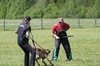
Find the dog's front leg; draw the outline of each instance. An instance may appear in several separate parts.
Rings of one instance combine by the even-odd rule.
[[[40,66],[40,65],[37,59],[36,60],[36,61],[38,65],[39,66]]]
[[[44,61],[43,57],[42,59],[42,63],[43,61],[44,65],[47,65]]]

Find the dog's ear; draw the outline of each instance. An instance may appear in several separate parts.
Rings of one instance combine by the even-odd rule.
[[[48,53],[50,53],[50,51],[51,50],[47,49]]]
[[[41,52],[41,49],[40,48],[36,48],[37,51]]]
[[[48,48],[47,51],[50,51]]]

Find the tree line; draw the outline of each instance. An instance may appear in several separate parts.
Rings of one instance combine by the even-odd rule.
[[[56,18],[60,17],[67,18],[79,18],[77,17],[82,18],[100,18],[100,0],[0,0],[0,19],[5,19],[3,18],[10,19],[18,19],[22,18],[27,15],[31,16],[33,18]]]

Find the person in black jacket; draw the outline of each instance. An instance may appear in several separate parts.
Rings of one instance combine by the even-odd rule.
[[[24,60],[24,66],[35,66],[35,64],[36,52],[35,51],[28,42],[29,42],[29,38],[28,38],[30,34],[31,30],[30,21],[31,20],[30,16],[26,16],[23,21],[19,26],[16,32],[18,35],[17,44],[18,42],[18,44],[24,52],[25,53]],[[31,56],[29,60],[29,57],[29,53],[31,53]]]

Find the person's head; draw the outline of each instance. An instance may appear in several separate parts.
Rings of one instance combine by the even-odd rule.
[[[58,21],[61,26],[63,26],[64,22],[63,18],[59,18]]]
[[[26,23],[30,23],[31,18],[29,17],[31,16],[25,16],[24,21]]]

